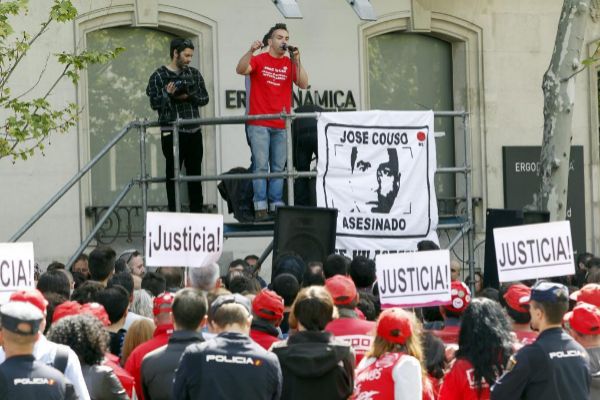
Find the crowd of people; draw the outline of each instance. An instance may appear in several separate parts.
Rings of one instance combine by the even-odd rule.
[[[600,399],[600,285],[596,280],[600,260],[589,254],[579,256],[576,276],[502,285],[500,289],[480,288],[474,293],[461,279],[460,264],[452,263],[451,302],[442,306],[412,309],[392,308],[380,310],[374,261],[363,257],[349,258],[333,254],[323,262],[305,262],[298,254],[282,254],[273,264],[273,279],[268,285],[259,275],[256,255],[232,261],[223,275],[217,263],[190,269],[186,275],[183,268],[145,269],[142,255],[133,249],[118,256],[110,247],[98,247],[67,270],[64,265],[54,261],[37,279],[37,289],[16,291],[1,308],[0,398],[105,399],[433,399]]]

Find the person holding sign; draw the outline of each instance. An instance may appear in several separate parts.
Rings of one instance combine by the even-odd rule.
[[[530,288],[522,284],[511,284],[502,297],[504,301],[502,304],[512,322],[513,331],[521,345],[525,345],[533,343],[536,339],[538,335],[537,332],[532,331],[530,325],[530,315],[526,305],[522,304],[522,299],[529,298],[531,290]]]
[[[487,298],[476,298],[466,309],[462,317],[459,339],[459,348],[456,354],[456,360],[451,369],[445,376],[439,396],[439,400],[488,400],[490,396],[490,387],[502,372],[505,364],[512,353],[513,338],[510,324],[499,304]],[[501,399],[520,399],[520,396],[508,396]],[[539,399],[539,397],[529,397],[528,398]]]
[[[561,323],[569,305],[568,290],[563,284],[542,281],[533,286],[528,301],[532,328],[540,332],[538,338],[533,344],[523,347],[515,356],[511,357],[506,368],[507,372],[496,382],[491,391],[491,400],[525,398],[550,400],[557,399],[588,399],[590,388],[589,362],[584,348],[570,337],[562,328]],[[481,343],[484,335],[473,336],[474,343]],[[485,350],[489,353],[489,348]]]
[[[356,369],[355,390],[352,399],[361,399],[365,398],[374,399],[433,399],[432,386],[423,373],[423,351],[421,343],[420,329],[414,315],[399,308],[391,308],[382,312],[377,323],[377,335],[372,346]]]

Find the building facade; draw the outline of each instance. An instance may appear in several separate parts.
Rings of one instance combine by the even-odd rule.
[[[469,149],[463,145],[463,121],[458,118],[437,118],[435,130],[443,135],[437,141],[439,166],[461,165],[467,152],[472,159],[477,243],[483,238],[486,208],[505,208],[505,187],[518,184],[505,179],[503,156],[507,146],[540,146],[542,136],[543,110],[542,77],[550,62],[562,1],[476,0],[371,0],[377,21],[361,21],[345,0],[299,1],[303,19],[284,19],[272,2],[265,0],[190,1],[186,0],[80,0],[75,3],[80,15],[73,23],[55,26],[35,45],[14,81],[16,89],[33,86],[48,54],[77,49],[105,49],[122,46],[127,49],[111,64],[91,67],[75,88],[66,80],[56,88],[53,103],[76,102],[81,110],[78,126],[67,134],[53,136],[44,154],[25,161],[0,160],[0,176],[5,190],[0,202],[3,215],[0,234],[6,240],[125,125],[134,119],[156,119],[145,95],[146,80],[154,69],[169,62],[168,43],[174,35],[192,39],[196,47],[193,64],[203,73],[211,100],[202,110],[203,117],[243,115],[245,108],[244,78],[234,72],[241,55],[276,22],[287,22],[291,43],[300,48],[302,62],[309,74],[310,88],[294,91],[295,105],[314,103],[335,111],[379,109],[400,110],[468,111]],[[125,183],[139,174],[139,140],[134,130],[81,183],[77,185],[21,239],[34,242],[36,257],[42,265],[54,259],[66,261]],[[584,202],[585,250],[598,252],[599,185],[598,68],[594,66],[577,75],[572,144],[582,146],[582,183],[577,187]],[[204,128],[204,172],[215,175],[250,163],[250,154],[242,125],[218,125]],[[439,208],[450,214],[464,207],[464,183],[456,176],[438,176],[436,183],[437,196],[447,206]],[[111,235],[137,217],[140,192],[134,189],[123,202],[123,214],[105,227],[106,243],[112,242]],[[148,171],[153,177],[165,175],[158,132],[151,130],[147,145]],[[237,258],[249,253],[260,253],[268,241],[235,239],[226,244],[227,257]],[[591,56],[600,37],[600,28],[594,8],[584,42],[584,56]],[[226,204],[221,200],[214,183],[204,184],[205,202],[215,205],[218,212],[226,213]],[[29,15],[18,22],[24,28],[32,28],[41,22],[48,9],[32,6]],[[149,199],[151,206],[165,204],[162,184],[151,184]],[[46,66],[46,77],[59,72],[60,65]],[[536,169],[535,162],[513,168]],[[114,242],[116,246],[128,246],[123,237]],[[477,260],[482,260],[483,246],[478,246]]]

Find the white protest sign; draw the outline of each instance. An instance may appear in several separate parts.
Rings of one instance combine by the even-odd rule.
[[[409,307],[421,307],[448,304],[451,300],[451,289],[450,258],[448,250],[440,250],[436,251],[411,252],[396,254],[384,254],[376,256],[376,271],[380,301],[383,308],[396,306]]]
[[[431,240],[437,243],[438,212],[433,181],[436,167],[436,157],[434,131],[434,116],[432,111],[405,112],[401,111],[361,111],[363,112],[321,113],[318,120],[317,206],[338,209],[336,251],[351,258],[360,255],[373,259],[377,254],[416,250],[416,244],[422,240]]]
[[[0,304],[7,302],[11,294],[19,289],[35,288],[34,275],[34,256],[33,243],[29,242],[23,242],[21,243],[0,243]]]
[[[500,282],[506,282],[530,279],[569,275],[575,274],[573,252],[570,225],[568,221],[557,222],[501,228],[495,228],[493,231],[499,279]]]
[[[146,265],[151,266],[171,266],[200,267],[215,262],[220,258],[223,247],[223,216],[214,214],[204,214],[148,212],[146,218]]]

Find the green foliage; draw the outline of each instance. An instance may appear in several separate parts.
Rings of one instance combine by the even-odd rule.
[[[10,21],[11,16],[27,15],[28,9],[28,0],[14,0],[0,2],[0,107],[3,111],[4,119],[0,121],[0,159],[10,157],[15,161],[19,159],[25,160],[33,155],[37,150],[44,152],[44,143],[52,133],[63,133],[75,126],[78,115],[78,107],[73,103],[57,107],[49,102],[48,98],[61,80],[66,77],[76,84],[82,71],[91,65],[105,63],[117,57],[124,49],[120,47],[105,51],[83,51],[78,54],[63,52],[54,55],[57,62],[63,65],[62,72],[49,81],[42,79],[46,74],[46,66],[42,69],[38,81],[22,94],[14,95],[10,89],[11,77],[38,38],[45,34],[52,23],[66,23],[75,19],[78,13],[70,0],[53,0],[46,19],[34,33],[24,31],[16,34]],[[48,87],[36,96],[27,96],[40,84]]]

